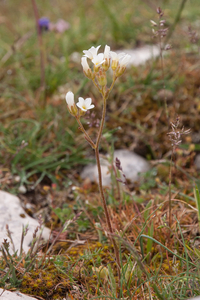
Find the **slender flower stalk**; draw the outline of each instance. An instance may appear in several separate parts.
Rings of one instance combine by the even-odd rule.
[[[172,175],[172,165],[173,159],[175,152],[176,148],[181,144],[182,140],[181,141],[182,135],[186,135],[190,133],[190,129],[186,130],[184,130],[184,126],[182,129],[179,128],[180,120],[178,116],[177,117],[174,123],[171,123],[171,125],[172,131],[168,133],[169,138],[171,142],[172,151],[170,164],[169,179],[169,227],[171,228],[172,223],[171,208],[172,204],[171,197],[171,193]],[[176,161],[175,163],[175,169],[176,167]]]
[[[93,142],[85,130],[81,122],[79,117],[77,116],[76,115],[76,119],[80,127],[79,127],[81,131],[85,134],[85,138],[94,150],[96,147],[95,143]]]
[[[130,59],[130,55],[123,53],[118,54],[114,52],[110,51],[110,47],[106,45],[105,48],[104,53],[98,53],[100,46],[96,47],[92,47],[88,50],[83,51],[84,55],[81,60],[82,65],[84,74],[90,79],[92,80],[95,86],[98,90],[102,96],[103,102],[103,108],[101,120],[99,130],[97,135],[96,142],[93,142],[81,122],[80,118],[85,114],[87,110],[94,108],[91,98],[85,98],[79,97],[79,102],[75,104],[74,100],[74,96],[72,92],[67,92],[66,99],[67,103],[69,112],[75,117],[80,127],[80,129],[84,134],[87,141],[95,151],[95,155],[97,164],[99,184],[99,188],[106,219],[107,228],[108,232],[107,233],[110,240],[114,247],[115,254],[119,280],[119,287],[121,283],[121,267],[118,247],[114,238],[114,233],[110,215],[107,207],[106,200],[103,189],[102,178],[102,173],[101,169],[100,160],[99,147],[101,139],[105,121],[107,100],[117,78],[123,74]],[[109,68],[110,64],[113,71],[113,79],[112,83],[108,89],[107,85],[107,81],[106,72]],[[93,72],[88,63],[88,58],[93,64]],[[78,109],[74,110],[77,105]]]
[[[120,263],[119,251],[116,243],[112,235],[114,233],[113,230],[111,221],[108,209],[106,202],[105,196],[103,191],[102,176],[100,160],[99,147],[100,142],[104,125],[105,121],[106,111],[106,98],[103,98],[103,109],[101,123],[97,139],[96,144],[95,150],[95,154],[97,165],[98,170],[99,188],[103,205],[104,211],[105,213],[107,226],[109,230],[110,235],[111,233],[110,239],[114,247],[114,249],[116,260],[118,272],[119,282],[120,285],[121,276],[120,267],[121,264]]]
[[[42,104],[44,108],[46,105],[46,90],[45,73],[45,53],[43,43],[42,34],[41,29],[39,25],[39,14],[36,2],[35,0],[31,0],[32,2],[33,10],[35,18],[36,24],[38,41],[40,54],[40,68],[41,76],[40,87],[43,97],[43,102]]]
[[[160,61],[161,63],[162,77],[163,86],[164,92],[166,88],[165,83],[164,65],[163,50],[164,50],[163,47],[162,42],[163,38],[165,38],[168,32],[168,29],[169,28],[165,27],[166,20],[163,19],[163,17],[164,13],[160,7],[159,6],[156,10],[159,18],[159,22],[157,23],[152,20],[150,21],[152,26],[155,28],[152,28],[153,35],[155,38],[158,37],[158,41],[160,50]],[[164,96],[165,110],[168,121],[168,126],[170,126],[169,117],[169,113],[167,103],[166,92]],[[168,50],[172,47],[170,45],[166,45],[165,50]]]

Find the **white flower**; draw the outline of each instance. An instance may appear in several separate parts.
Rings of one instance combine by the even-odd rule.
[[[81,62],[84,72],[86,72],[87,73],[89,69],[90,69],[87,61],[87,57],[83,57],[81,58]]]
[[[74,106],[74,95],[70,90],[66,95],[66,101],[68,106],[70,107]]]
[[[131,56],[132,55],[126,54],[120,61],[120,67],[126,67],[129,62],[130,62]]]
[[[109,61],[110,56],[109,58],[110,52],[110,47],[106,45],[105,47],[104,54],[104,59],[106,60],[107,59]]]
[[[80,97],[78,98],[79,102],[76,104],[82,111],[86,112],[88,110],[93,108],[94,106],[95,105],[91,104],[92,103],[92,99],[90,98],[86,98],[84,101],[84,98]]]
[[[117,54],[116,52],[110,51],[110,55],[112,59],[112,61],[117,61],[118,62],[121,58],[125,56],[126,54],[122,52],[122,53]]]
[[[69,112],[74,116],[76,116],[78,111],[74,101],[74,95],[70,90],[66,95],[66,100],[68,107]]]
[[[115,72],[115,76],[118,77],[120,76],[125,72],[127,64],[130,62],[131,56],[132,55],[127,54],[121,58],[117,68]]]
[[[105,54],[101,53],[97,55],[92,59],[93,64],[94,62],[95,67],[98,67],[105,62],[104,55]]]
[[[99,49],[101,46],[100,44],[99,46],[95,48],[93,45],[89,50],[84,50],[83,52],[85,57],[87,57],[92,60],[97,54]]]
[[[105,60],[103,64],[102,65],[103,68],[105,72],[109,69],[110,65],[110,47],[106,45],[104,51],[104,60]]]
[[[110,51],[110,55],[112,60],[111,67],[113,71],[115,71],[118,65],[120,59],[125,56],[125,53],[121,53],[117,54],[116,52]]]

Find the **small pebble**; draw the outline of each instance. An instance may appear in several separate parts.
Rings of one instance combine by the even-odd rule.
[[[161,91],[160,89],[154,97],[154,100],[164,102],[166,100],[167,102],[171,102],[173,99],[173,92],[170,90],[165,89],[161,89]]]
[[[26,187],[24,185],[20,185],[20,188],[19,186],[18,190],[20,193],[25,194],[27,191]]]

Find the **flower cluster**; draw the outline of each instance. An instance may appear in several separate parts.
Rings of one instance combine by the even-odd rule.
[[[95,106],[94,105],[90,103],[92,103],[92,99],[90,98],[86,98],[84,101],[84,98],[80,97],[78,98],[79,102],[75,105],[74,98],[74,94],[72,92],[68,92],[66,95],[66,100],[68,107],[69,112],[74,116],[77,116],[78,114],[78,110],[76,106],[80,107],[79,116],[84,114],[87,110],[91,109]]]
[[[126,67],[130,60],[131,56],[127,54],[123,53],[116,54],[116,52],[110,51],[110,47],[106,45],[103,53],[98,53],[100,46],[96,47],[96,48],[92,46],[89,50],[84,50],[83,52],[84,54],[81,60],[82,68],[83,66],[83,71],[86,76],[87,77],[92,80],[95,85],[104,98],[107,98],[108,95],[113,86],[113,85],[117,78],[123,74],[126,69]],[[94,107],[92,103],[92,98],[86,98],[85,100],[81,97],[79,97],[79,102],[75,105],[74,99],[74,95],[71,91],[66,94],[66,100],[68,107],[69,112],[75,117],[79,117],[85,114],[86,111]],[[107,88],[107,81],[106,72],[110,67],[113,71],[113,83],[110,88]],[[93,65],[93,68],[91,69],[88,63],[88,58]]]
[[[92,47],[88,50],[83,51],[84,55],[81,60],[81,65],[82,63],[83,70],[86,76],[91,79],[94,79],[97,74],[94,74],[99,72],[100,74],[107,71],[111,65],[111,67],[116,77],[117,77],[121,76],[124,72],[128,63],[129,63],[131,56],[127,54],[123,53],[117,54],[116,52],[110,51],[110,47],[106,45],[104,51],[104,53],[98,53],[100,46],[96,47]],[[89,66],[87,59],[90,59],[94,66],[93,67],[94,73]],[[98,83],[103,87],[106,81],[99,80],[97,76],[97,79]]]

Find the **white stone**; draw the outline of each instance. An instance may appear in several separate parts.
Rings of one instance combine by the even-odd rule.
[[[27,191],[26,187],[24,185],[20,185],[18,189],[19,192],[23,194],[25,194]]]
[[[137,173],[147,172],[150,168],[150,166],[147,160],[146,160],[142,157],[128,150],[118,150],[114,151],[114,162],[116,158],[117,157],[121,162],[121,166],[126,177],[128,179],[132,182],[137,181],[139,177]],[[92,181],[94,181],[98,182],[98,174],[97,165],[93,164],[90,164],[84,168],[81,174],[82,179],[84,179],[88,178]],[[111,183],[109,168],[110,165],[107,160],[103,159],[101,159],[102,181],[103,185],[108,187]]]
[[[150,46],[151,45],[146,45],[139,48],[133,49],[121,49],[120,51],[116,51],[114,52],[119,53],[123,52],[130,55],[131,57],[129,64],[128,63],[127,67],[132,65],[134,66],[138,66],[153,58],[155,59],[160,54],[160,50],[158,46],[154,45]]]
[[[17,291],[16,292],[12,292],[5,290],[4,292],[4,290],[0,288],[0,299],[3,300],[36,300],[36,298],[31,297],[21,293]]]
[[[20,246],[22,230],[22,226],[28,225],[29,229],[24,239],[23,246],[23,251],[28,252],[31,243],[33,239],[33,235],[35,228],[39,225],[38,221],[28,216],[24,210],[21,206],[19,198],[13,195],[3,191],[0,191],[0,248],[5,238],[8,241],[10,241],[7,235],[6,226],[8,223],[9,229],[12,233],[12,238],[15,246],[15,250],[20,251]],[[49,240],[50,229],[44,227],[42,234],[42,236],[45,240]],[[13,248],[10,242],[10,253],[13,253]],[[40,230],[36,233],[39,234]]]

